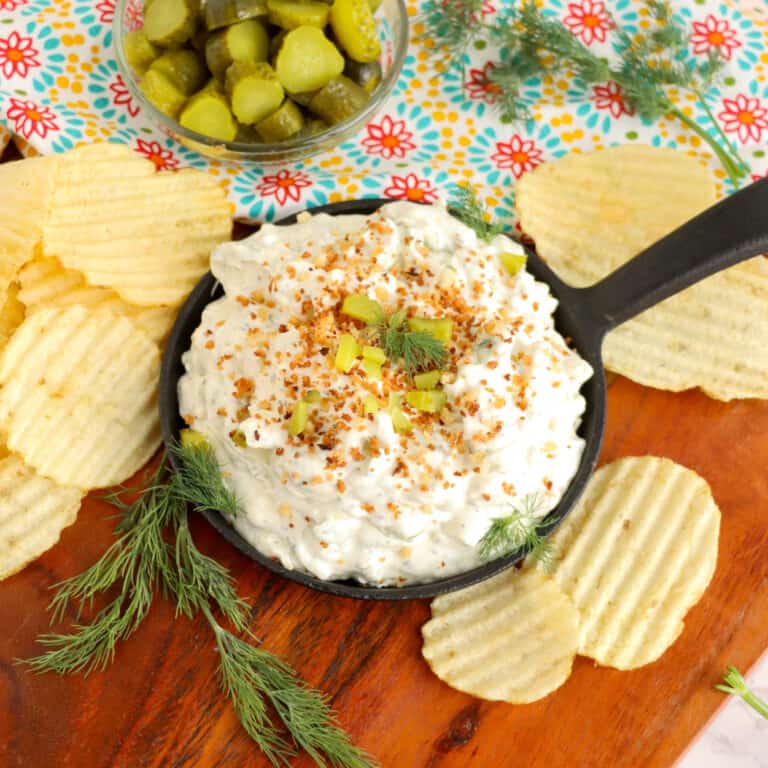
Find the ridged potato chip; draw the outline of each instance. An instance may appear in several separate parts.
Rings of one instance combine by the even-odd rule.
[[[713,575],[717,561],[720,515],[707,483],[694,472],[667,459],[646,456],[621,459],[599,469],[591,479],[582,498],[550,540],[556,551],[554,579],[573,601],[579,613],[579,653],[595,659],[599,664],[626,670],[649,664],[659,658],[683,631],[685,614],[701,597]]]
[[[535,240],[537,251],[564,280],[578,287],[594,283],[626,261],[715,202],[715,184],[711,173],[692,157],[673,150],[627,145],[584,155],[572,155],[540,166],[520,179],[516,195],[516,206],[522,229]],[[768,397],[768,348],[762,341],[768,337],[768,272],[761,256],[715,275],[652,308],[608,333],[603,345],[605,367],[648,386],[675,391],[698,387],[716,399]]]
[[[578,646],[578,614],[572,603],[562,592],[554,581],[534,567],[519,571],[513,568],[472,587],[437,597],[431,602],[432,618],[422,628],[424,642],[422,653],[436,675],[453,688],[488,700],[501,700],[513,703],[528,703],[544,697],[559,687],[568,678]]]
[[[28,315],[44,307],[61,307],[81,305],[93,310],[104,309],[129,318],[158,344],[169,334],[176,315],[176,309],[167,307],[142,307],[126,302],[114,291],[108,288],[92,286],[88,284],[82,274],[74,270],[65,269],[55,258],[36,258],[22,267],[18,276],[21,286],[19,298],[27,308]]]
[[[14,282],[9,285],[5,295],[5,298],[0,307],[0,350],[5,345],[12,334],[25,317],[25,305],[18,299],[19,288],[19,284]]]
[[[76,305],[71,307],[41,309],[24,320],[0,355],[0,430],[5,432],[8,447],[39,473],[61,484],[87,488],[107,487],[122,482],[140,468],[153,454],[160,441],[156,396],[159,367],[159,351],[156,345],[128,319],[104,310],[92,310]]]
[[[111,287],[126,301],[142,306],[178,306],[208,268],[210,254],[214,246],[231,238],[231,209],[222,187],[209,175],[190,169],[156,174],[154,165],[125,146],[100,144],[73,151],[61,156],[57,169],[49,213],[43,231],[43,251],[46,256],[56,258],[67,268],[81,271],[90,285]]]
[[[42,228],[47,212],[57,160],[49,158],[37,158],[0,164],[0,187],[3,191],[3,203],[0,209],[0,301],[4,296],[7,288],[14,279],[19,268],[32,257],[42,236]]]
[[[53,546],[59,539],[62,530],[75,521],[84,493],[78,488],[58,485],[54,482],[35,473],[17,455],[11,454],[0,459],[0,579],[4,579],[20,570]]]

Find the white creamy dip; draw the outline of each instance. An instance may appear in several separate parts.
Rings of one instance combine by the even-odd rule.
[[[579,391],[592,368],[565,344],[551,319],[557,300],[523,268],[512,277],[501,264],[500,253],[522,253],[520,246],[502,235],[487,243],[441,208],[399,202],[386,205],[370,217],[317,215],[289,227],[266,225],[248,239],[219,246],[212,256],[212,270],[227,294],[207,307],[183,360],[186,370],[179,383],[180,410],[187,423],[206,436],[216,452],[226,483],[239,498],[243,510],[231,523],[256,548],[289,568],[303,570],[324,579],[352,578],[379,586],[427,581],[467,570],[481,563],[476,546],[494,518],[505,516],[535,493],[542,517],[557,504],[578,467],[584,444],[576,433],[586,404]],[[401,364],[385,363],[382,382],[368,377],[358,363],[346,374],[333,367],[340,334],[349,332],[367,344],[365,324],[340,313],[341,301],[350,294],[366,294],[390,313],[405,308],[410,317],[451,318],[454,326],[441,386],[448,400],[441,413],[421,413],[403,403],[403,411],[415,427],[407,434],[395,432],[387,405],[389,392],[406,393],[414,386]],[[287,426],[296,403],[311,390],[321,393],[304,433],[290,436]],[[363,415],[363,402],[372,394],[381,404],[377,413]]]

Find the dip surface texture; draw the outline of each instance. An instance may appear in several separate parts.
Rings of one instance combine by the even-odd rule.
[[[246,240],[219,246],[212,256],[212,270],[227,294],[209,305],[183,359],[186,371],[179,383],[180,410],[188,424],[206,436],[216,452],[226,484],[237,494],[243,510],[231,523],[256,548],[290,568],[303,570],[324,579],[351,578],[377,586],[427,581],[465,571],[480,564],[476,545],[493,521],[535,497],[537,514],[543,516],[557,504],[578,466],[584,443],[576,434],[586,403],[578,391],[592,373],[590,366],[568,347],[553,325],[554,297],[524,269],[510,276],[500,254],[522,254],[522,248],[502,235],[487,243],[443,209],[402,202],[386,205],[370,217],[315,215],[287,228],[267,225]],[[401,362],[385,361],[379,380],[366,373],[360,356],[347,373],[333,365],[342,334],[353,335],[361,347],[378,343],[371,327],[340,312],[344,298],[361,293],[378,302],[387,315],[404,309],[409,317],[451,319],[452,331],[440,387],[447,401],[438,414],[411,409],[404,396],[416,386]],[[290,419],[300,400],[309,399],[307,424],[299,435],[289,434]],[[408,432],[394,430],[390,394],[403,396],[401,412],[414,427]]]

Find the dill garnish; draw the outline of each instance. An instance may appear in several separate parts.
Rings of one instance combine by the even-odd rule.
[[[202,612],[213,630],[219,656],[222,690],[229,696],[244,729],[274,766],[289,766],[298,749],[303,749],[319,767],[328,764],[341,768],[373,768],[375,762],[351,743],[322,694],[304,683],[290,666],[262,648],[255,647],[220,625],[210,608],[212,603],[237,632],[253,639],[248,630],[248,604],[237,595],[231,575],[222,565],[201,553],[194,544],[188,524],[188,507],[237,513],[237,498],[223,485],[216,457],[208,444],[199,439],[192,444],[171,447],[179,471],[173,472],[165,459],[140,497],[130,504],[123,501],[124,490],[106,497],[120,512],[116,539],[99,561],[78,575],[56,584],[56,593],[49,607],[54,622],[62,619],[70,607],[77,616],[69,634],[46,633],[37,639],[47,650],[38,657],[21,661],[37,673],[50,672],[61,674],[101,670],[113,660],[118,643],[131,635],[145,619],[157,592],[175,602],[178,613],[193,619]],[[96,597],[117,589],[117,595],[86,624],[79,621],[83,609],[91,606]],[[276,714],[288,735],[273,722],[272,711]]]
[[[504,232],[504,226],[498,222],[488,221],[482,204],[478,198],[474,189],[468,186],[457,185],[447,206],[451,215],[476,232],[479,237],[484,240],[489,240]]]
[[[707,93],[721,73],[724,65],[723,58],[713,51],[703,62],[691,63],[687,56],[688,37],[685,29],[672,13],[667,0],[645,0],[652,22],[649,29],[632,34],[612,19],[613,47],[618,59],[615,64],[596,54],[583,44],[557,19],[544,15],[533,0],[527,0],[519,7],[497,14],[493,24],[483,24],[477,14],[471,32],[461,29],[467,20],[453,10],[453,5],[435,0],[429,3],[424,22],[428,35],[447,49],[450,64],[463,72],[467,60],[466,45],[481,35],[497,45],[500,53],[488,71],[488,79],[499,86],[497,105],[503,121],[526,120],[532,118],[529,106],[520,93],[527,80],[571,72],[582,88],[612,80],[620,86],[627,106],[642,119],[653,122],[668,114],[682,122],[712,149],[736,188],[749,171],[712,113],[707,101]],[[706,130],[674,104],[670,95],[672,89],[686,90],[692,94],[711,123],[716,137]]]
[[[728,666],[723,677],[724,683],[718,684],[713,687],[718,690],[728,694],[736,695],[763,717],[768,719],[768,703],[764,701],[751,691],[740,672],[733,666]]]
[[[550,572],[554,565],[554,549],[551,543],[539,533],[538,527],[541,521],[537,513],[541,502],[536,494],[524,496],[520,508],[513,508],[509,515],[493,519],[490,527],[478,543],[479,553],[482,560],[491,560],[515,552],[522,551],[531,561],[540,565],[545,572]]]
[[[407,328],[406,323],[407,317],[404,309],[393,314],[380,323],[374,326],[374,332],[379,343],[390,360],[395,362],[401,359],[407,372],[412,375],[420,371],[435,368],[439,369],[444,366],[447,356],[447,350],[444,343],[431,334],[424,331],[414,331]]]

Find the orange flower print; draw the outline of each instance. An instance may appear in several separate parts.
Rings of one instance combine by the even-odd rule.
[[[161,146],[159,142],[155,141],[146,141],[137,137],[135,151],[153,162],[158,171],[167,170],[174,170],[178,168],[179,162],[174,156],[172,151]]]
[[[756,143],[760,143],[763,130],[768,130],[768,109],[762,105],[759,99],[742,94],[738,94],[735,99],[723,99],[723,105],[724,109],[718,116],[723,123],[724,130],[728,133],[736,133],[740,142],[744,144],[754,141]]]
[[[726,60],[730,60],[733,51],[743,45],[737,38],[736,32],[725,19],[718,19],[710,13],[703,22],[692,22],[693,32],[690,39],[694,54],[705,54],[716,53],[721,55]]]
[[[393,120],[387,114],[378,125],[374,123],[368,124],[366,130],[368,135],[361,142],[369,155],[379,155],[385,159],[390,159],[394,157],[400,159],[404,158],[407,152],[417,147],[412,141],[413,133],[407,130],[403,120]]]
[[[45,138],[50,131],[59,131],[56,116],[48,107],[41,106],[31,101],[10,98],[10,105],[6,111],[8,120],[13,122],[15,132],[27,139],[31,139],[34,135]]]
[[[582,2],[573,2],[568,5],[569,13],[563,20],[563,24],[586,45],[591,45],[594,41],[606,42],[607,33],[611,28],[611,21],[603,3],[598,0],[582,0]]]
[[[596,108],[600,110],[609,110],[612,117],[618,119],[623,114],[629,115],[633,114],[633,110],[625,103],[622,90],[620,85],[614,81],[610,81],[604,85],[593,86],[594,99]]]
[[[6,79],[16,75],[25,78],[30,68],[40,66],[40,61],[36,58],[39,53],[33,46],[33,39],[29,37],[22,37],[15,30],[6,38],[0,38],[0,71]]]
[[[435,202],[438,198],[438,194],[436,190],[428,179],[420,179],[413,173],[409,173],[405,176],[392,175],[390,185],[384,191],[384,195],[389,198],[397,200],[406,200],[414,202]]]
[[[472,99],[481,100],[488,104],[495,104],[499,96],[502,92],[502,88],[499,84],[489,80],[489,74],[495,67],[494,63],[489,61],[480,69],[470,68],[468,74],[465,86],[468,96]]]
[[[301,197],[301,190],[312,185],[310,178],[301,171],[291,171],[284,168],[273,175],[264,175],[261,184],[257,185],[257,190],[262,198],[274,196],[279,205],[284,205],[289,199],[297,203]]]
[[[542,162],[542,151],[535,147],[534,140],[524,140],[518,135],[513,135],[509,142],[496,142],[497,151],[490,157],[499,169],[510,169],[515,178],[519,178],[526,172],[532,170]]]

